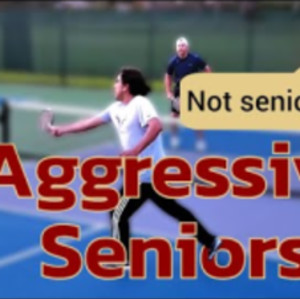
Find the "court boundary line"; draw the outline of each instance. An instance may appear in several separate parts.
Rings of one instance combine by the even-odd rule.
[[[40,245],[37,245],[29,247],[27,249],[21,250],[9,255],[3,256],[5,257],[0,258],[0,269],[26,260],[43,253],[44,252],[41,246]],[[101,230],[105,228],[103,224],[102,225],[98,224],[100,225],[95,225],[88,228],[81,233],[81,237],[80,241],[84,240],[83,239],[93,235]],[[63,244],[69,244],[75,241],[73,240],[69,240],[69,239]]]
[[[9,255],[3,256],[5,257],[0,258],[0,269],[17,263],[22,262],[39,255],[45,253],[40,245],[36,245]],[[109,225],[101,223],[93,225],[82,232],[81,235],[80,241],[82,241],[86,238],[92,236],[101,231],[109,229]],[[152,230],[148,228],[146,232],[139,229],[132,229],[133,234],[145,236],[149,237],[154,236],[157,234],[156,230]],[[277,253],[275,252],[266,252],[266,259],[277,262],[281,261]],[[172,234],[168,233],[164,233],[162,237],[174,242],[178,239]],[[247,247],[242,242],[246,255],[246,260],[249,260],[249,251]],[[65,244],[69,244],[75,241],[67,239]],[[176,251],[174,245],[171,250]]]
[[[58,104],[54,102],[39,100],[41,99],[32,100],[28,100],[20,101],[8,98],[8,102],[10,107],[16,108],[20,108],[24,110],[28,110],[41,111],[47,108],[52,109],[56,113],[60,113],[58,112],[65,113],[71,115],[77,115],[94,116],[100,113],[106,107],[99,107],[99,113],[95,112],[97,108],[93,109],[85,108],[85,106],[76,105],[76,106]],[[277,134],[279,133],[291,135],[300,135],[300,131],[298,130],[249,130],[259,134],[273,134],[271,133]],[[182,125],[179,119],[175,119],[168,115],[160,115],[161,119],[165,122],[171,121],[176,122]]]
[[[98,111],[96,106],[95,109],[84,108],[86,106],[82,106],[76,105],[78,106],[63,105],[52,102],[38,101],[40,100],[29,101],[31,100],[25,101],[27,100],[21,101],[11,100],[7,102],[11,108],[17,108],[28,111],[42,111],[46,109],[51,109],[56,114],[62,113],[75,116],[95,116],[105,109],[105,107],[99,107]],[[179,122],[179,120],[173,118],[167,115],[161,115],[160,118],[165,122],[172,120],[174,122]]]

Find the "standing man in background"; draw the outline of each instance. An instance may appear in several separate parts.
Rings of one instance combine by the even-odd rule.
[[[178,118],[180,113],[179,107],[180,99],[180,83],[181,79],[190,74],[201,72],[212,72],[211,67],[198,55],[190,52],[188,39],[181,37],[176,40],[176,54],[169,61],[165,75],[164,82],[167,99],[171,101],[171,116],[174,118]],[[178,135],[178,129],[177,125],[173,122],[171,129],[171,146],[175,148],[179,147],[180,141]],[[195,146],[197,151],[201,152],[206,150],[206,143],[204,139],[202,131],[197,131],[197,140]],[[174,81],[174,87],[172,92],[172,84]]]

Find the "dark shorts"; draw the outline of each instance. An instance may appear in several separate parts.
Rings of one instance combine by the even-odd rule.
[[[174,101],[171,101],[171,111],[172,113],[176,113],[176,114],[180,115],[180,111],[178,106],[177,108],[177,105],[175,105]]]

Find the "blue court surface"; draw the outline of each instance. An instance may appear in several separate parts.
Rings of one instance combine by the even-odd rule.
[[[198,264],[198,277],[194,280],[181,280],[179,272],[179,254],[174,249],[174,278],[170,280],[156,279],[155,274],[156,270],[154,254],[150,253],[147,262],[147,276],[145,280],[134,280],[129,278],[128,273],[121,279],[110,281],[100,280],[90,275],[85,267],[77,277],[64,281],[54,281],[40,277],[40,266],[42,262],[61,264],[61,260],[48,256],[40,246],[40,235],[45,228],[54,223],[75,223],[81,226],[81,240],[69,243],[83,254],[88,243],[98,237],[110,235],[108,217],[107,213],[94,213],[81,211],[78,207],[63,213],[45,213],[36,211],[36,200],[17,199],[11,187],[0,187],[0,228],[1,232],[0,259],[0,297],[11,298],[167,298],[300,298],[300,282],[278,278],[278,265],[283,263],[275,252],[267,255],[266,276],[265,280],[252,280],[248,278],[248,260],[244,270],[239,277],[224,281],[213,279],[204,274]],[[221,236],[226,236],[238,239],[246,248],[250,237],[278,238],[282,240],[288,237],[299,237],[300,227],[300,201],[299,197],[300,183],[293,170],[291,188],[294,193],[290,199],[274,199],[269,192],[263,197],[253,200],[243,200],[234,198],[229,195],[224,198],[215,200],[206,200],[193,196],[179,201],[192,210],[211,231]],[[240,155],[259,155],[265,157],[271,156],[271,145],[274,140],[291,140],[292,156],[300,152],[300,135],[291,133],[223,132],[206,132],[206,139],[209,147],[207,153],[199,154],[191,150],[194,138],[192,132],[186,131],[182,135],[186,141],[180,151],[167,150],[170,155],[179,155],[189,160],[191,164],[204,155],[223,155],[231,160]],[[145,237],[160,236],[168,238],[173,242],[178,235],[178,223],[163,213],[148,201],[132,219],[132,235]],[[80,154],[82,159],[94,155],[113,155],[119,152],[112,144],[105,144],[98,148],[91,148],[74,154]],[[24,162],[25,169],[33,190],[36,190],[37,180],[35,174],[36,162]],[[223,251],[217,256],[220,264],[227,262],[228,256]],[[81,181],[78,176],[71,186],[78,194]],[[266,169],[266,175],[269,186],[272,190],[272,178]],[[164,141],[168,144],[167,134]]]

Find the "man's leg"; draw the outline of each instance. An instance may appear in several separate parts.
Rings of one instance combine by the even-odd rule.
[[[215,240],[215,236],[210,233],[190,211],[181,205],[174,199],[168,199],[163,197],[156,193],[152,186],[149,183],[149,195],[151,200],[165,212],[176,219],[181,222],[197,222],[197,236],[198,241],[210,249]]]
[[[207,149],[207,145],[205,140],[204,137],[204,132],[201,130],[197,130],[196,133],[197,136],[196,139],[195,147],[198,152],[202,152],[206,150]]]
[[[171,101],[171,114],[170,135],[170,142],[171,148],[175,149],[179,147],[180,143],[178,131],[178,127],[179,109],[179,102],[176,105],[176,101],[179,101],[178,99],[173,99],[175,100]]]
[[[178,148],[180,144],[180,140],[178,130],[178,119],[180,115],[179,104],[179,98],[175,98],[171,103],[171,123],[170,127],[171,135],[170,142],[171,148],[176,149]],[[202,152],[206,150],[207,146],[206,142],[204,138],[204,132],[201,130],[197,130],[196,132],[197,138],[196,136],[195,148],[198,152]]]
[[[119,239],[125,247],[127,252],[127,257],[129,257],[129,245],[130,229],[130,225],[129,221],[131,217],[143,204],[147,200],[147,195],[145,192],[144,183],[140,187],[141,197],[138,199],[134,199],[122,198],[117,208],[113,211],[112,218],[112,233],[113,237]],[[121,193],[122,195],[122,190]]]

